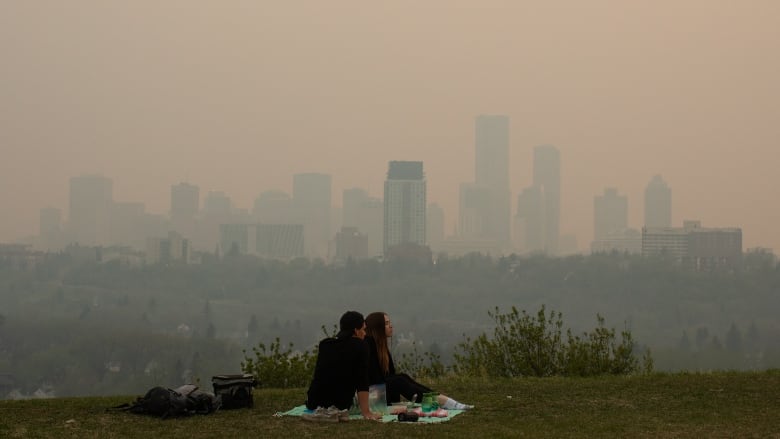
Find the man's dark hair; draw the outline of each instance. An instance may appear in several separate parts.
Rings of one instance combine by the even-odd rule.
[[[362,314],[356,311],[348,311],[342,315],[339,322],[340,327],[340,331],[337,337],[352,336],[355,329],[361,329],[363,326],[365,320]]]

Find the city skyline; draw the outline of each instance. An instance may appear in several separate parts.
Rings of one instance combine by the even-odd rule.
[[[62,210],[48,207],[40,209],[40,232],[31,243],[38,250],[60,250],[70,244],[93,246],[128,246],[148,251],[148,240],[158,241],[185,238],[194,251],[209,252],[215,247],[223,253],[238,243],[240,252],[256,253],[253,233],[257,226],[259,246],[260,226],[270,226],[287,237],[291,227],[299,227],[308,237],[300,236],[301,246],[308,240],[307,249],[295,254],[318,258],[332,259],[341,233],[351,228],[353,234],[369,238],[366,256],[377,256],[387,252],[389,247],[406,242],[429,245],[434,252],[461,254],[471,251],[499,254],[543,252],[551,256],[561,256],[589,250],[565,245],[556,249],[549,241],[567,240],[569,236],[547,232],[559,222],[547,199],[554,200],[559,154],[551,144],[537,147],[537,184],[525,188],[518,198],[515,235],[511,246],[496,246],[496,241],[476,239],[469,229],[459,227],[456,234],[444,236],[443,211],[436,203],[426,203],[426,185],[422,162],[390,161],[384,190],[387,201],[369,195],[363,188],[344,189],[342,209],[333,205],[330,195],[331,175],[316,173],[295,174],[293,178],[297,193],[292,197],[281,191],[263,191],[256,199],[252,210],[233,204],[229,195],[221,191],[209,191],[204,197],[203,208],[199,209],[199,186],[185,182],[171,185],[169,215],[147,212],[143,202],[123,202],[112,198],[113,179],[100,175],[72,176],[68,220],[63,219]],[[615,251],[639,253],[644,229],[676,229],[675,234],[692,224],[701,224],[701,220],[685,220],[683,225],[644,223],[638,230],[627,223],[628,198],[615,188],[605,188],[603,194],[593,197],[594,238],[589,247],[592,252]],[[668,217],[671,190],[658,174],[648,183],[645,198],[645,218],[657,216]],[[466,203],[466,211],[473,207],[474,199],[463,198],[464,188],[485,188],[477,184],[461,184],[461,204]],[[738,231],[741,240],[741,227],[722,227],[715,225],[706,230]],[[660,204],[656,190],[663,188]],[[103,222],[104,228],[94,227],[96,221]],[[426,212],[435,216],[426,220]],[[389,241],[384,238],[391,229]]]
[[[775,164],[780,162],[778,58],[766,54],[780,53],[780,32],[775,23],[780,3],[758,0],[733,5],[691,0],[668,4],[629,4],[615,0],[553,4],[536,0],[516,4],[496,0],[452,2],[436,0],[414,7],[401,3],[370,5],[355,1],[335,0],[329,4],[219,4],[194,0],[185,7],[138,2],[110,6],[101,1],[79,0],[65,4],[6,3],[0,6],[0,55],[5,60],[0,89],[0,242],[11,242],[38,234],[40,208],[55,207],[67,212],[69,178],[99,173],[112,179],[114,199],[126,203],[144,202],[147,213],[168,214],[170,186],[186,180],[199,186],[201,195],[222,190],[236,205],[250,210],[261,191],[279,189],[291,195],[293,174],[315,172],[333,175],[331,199],[340,201],[343,188],[361,187],[372,197],[381,196],[386,163],[391,160],[418,160],[425,163],[428,199],[445,209],[445,234],[451,235],[458,218],[459,183],[474,180],[474,118],[481,113],[509,116],[509,183],[513,214],[518,193],[532,183],[532,149],[541,144],[554,144],[561,153],[560,235],[576,234],[579,250],[587,249],[593,233],[593,197],[613,186],[629,199],[628,227],[642,227],[644,189],[656,173],[673,189],[671,225],[690,218],[712,227],[742,227],[745,248],[760,246],[780,249],[780,213],[774,190],[780,183]]]

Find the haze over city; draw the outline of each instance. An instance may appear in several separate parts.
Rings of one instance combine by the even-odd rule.
[[[407,1],[374,3],[340,0],[326,2],[80,1],[66,2],[5,2],[0,5],[0,207],[0,243],[37,235],[39,208],[58,207],[67,216],[69,178],[83,174],[101,174],[112,179],[115,201],[145,203],[147,212],[166,214],[170,207],[170,186],[185,180],[199,186],[202,196],[209,191],[224,191],[237,207],[250,209],[257,194],[273,188],[291,192],[294,173],[317,172],[333,175],[333,203],[340,206],[342,189],[360,187],[381,198],[389,160],[424,161],[428,200],[444,207],[448,235],[456,227],[459,183],[475,181],[474,118],[481,114],[503,114],[510,118],[510,184],[513,214],[518,193],[531,182],[533,147],[554,144],[561,156],[561,234],[574,234],[584,252],[593,236],[593,198],[612,186],[629,199],[629,226],[642,228],[644,187],[658,173],[672,187],[672,224],[699,219],[705,227],[742,227],[744,247],[780,247],[780,213],[775,194],[779,185],[780,95],[780,2],[753,0],[739,3],[697,0],[640,4],[616,0],[572,1]]]

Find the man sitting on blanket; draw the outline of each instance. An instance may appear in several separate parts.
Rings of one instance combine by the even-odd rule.
[[[335,338],[326,338],[319,343],[318,354],[313,379],[307,393],[306,407],[312,411],[320,407],[326,408],[334,405],[340,410],[348,409],[352,406],[354,393],[357,392],[360,409],[364,418],[373,420],[381,419],[381,415],[372,413],[369,408],[368,397],[368,368],[369,354],[367,346],[363,340],[366,333],[366,327],[363,315],[355,311],[348,311],[340,318],[340,331]]]

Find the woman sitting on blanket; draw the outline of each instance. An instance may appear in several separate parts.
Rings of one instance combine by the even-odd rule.
[[[431,389],[417,382],[408,375],[403,373],[397,374],[388,345],[388,338],[393,336],[393,327],[388,315],[383,312],[373,312],[366,317],[366,335],[365,339],[369,348],[369,381],[370,385],[379,384],[385,384],[388,403],[400,401],[401,394],[408,400],[420,403],[424,393],[432,392]],[[463,404],[440,393],[438,399],[439,406],[445,409],[465,410],[472,409],[472,405]]]

